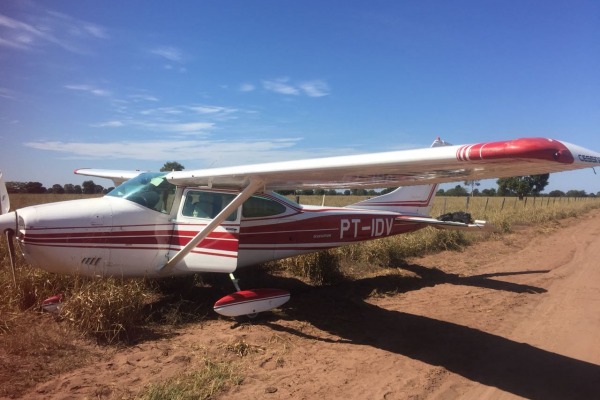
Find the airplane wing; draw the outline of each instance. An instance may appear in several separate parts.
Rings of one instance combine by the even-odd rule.
[[[82,168],[74,171],[74,173],[80,175],[98,177],[102,178],[111,179],[116,187],[117,186],[124,182],[137,176],[144,171],[136,171],[114,170],[95,169],[87,168]]]
[[[250,181],[262,181],[262,190],[317,188],[374,188],[417,185],[548,173],[600,166],[600,154],[566,142],[543,138],[522,138],[513,140],[454,146],[445,146],[420,149],[269,163],[232,167],[215,168],[185,171],[175,171],[168,174],[167,179],[173,184],[240,189],[246,187]]]

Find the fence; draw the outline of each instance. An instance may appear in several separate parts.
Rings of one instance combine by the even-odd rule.
[[[469,197],[439,197],[435,199],[432,214],[437,211],[441,214],[451,211],[456,211],[458,209],[471,212],[485,213],[489,211],[496,211],[525,209],[529,208],[532,209],[545,207],[562,206],[566,204],[581,202],[599,202],[600,198],[594,197],[525,197],[521,200],[517,197]]]
[[[437,196],[434,200],[434,202],[431,214],[433,216],[455,211],[467,211],[478,216],[493,212],[505,212],[529,210],[554,207],[561,208],[570,205],[600,202],[600,197],[525,197],[522,201],[515,197],[467,197]],[[316,195],[310,196],[302,195],[304,196],[290,196],[288,197],[307,205],[316,205],[335,206],[339,207],[349,205],[367,199],[369,196],[320,196]]]

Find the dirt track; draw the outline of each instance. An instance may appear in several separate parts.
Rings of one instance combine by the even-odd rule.
[[[406,273],[367,278],[333,287],[314,288],[291,278],[268,278],[268,285],[292,290],[292,299],[282,311],[263,316],[251,324],[214,319],[105,355],[103,360],[37,386],[27,394],[27,398],[68,398],[97,397],[118,398],[134,395],[147,384],[190,371],[205,358],[234,360],[244,378],[243,383],[230,389],[222,398],[308,399],[323,398],[367,399],[476,399],[523,398],[546,399],[600,398],[600,212],[596,211],[583,217],[566,221],[561,228],[528,228],[497,241],[490,241],[471,247],[462,253],[448,252],[413,260],[403,268]]]

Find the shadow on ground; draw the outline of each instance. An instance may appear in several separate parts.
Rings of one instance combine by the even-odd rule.
[[[494,290],[536,294],[546,292],[542,288],[499,281],[491,278],[510,274],[502,273],[463,277],[416,265],[404,267],[420,276],[413,278],[388,276],[363,279],[352,283],[343,283],[338,286],[314,288],[304,285],[293,279],[275,278],[271,285],[291,290],[295,295],[284,312],[284,319],[305,321],[322,330],[337,336],[344,342],[371,346],[445,368],[468,379],[530,399],[582,399],[597,398],[599,391],[600,366],[561,355],[479,330],[432,318],[384,309],[363,301],[374,290],[396,292],[404,292],[442,283],[481,287]],[[265,313],[265,319],[258,321],[276,330],[284,331],[303,337],[308,335],[277,324],[278,319]],[[546,273],[546,270],[516,272],[511,274]]]

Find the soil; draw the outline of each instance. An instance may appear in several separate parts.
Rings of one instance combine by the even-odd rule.
[[[600,210],[542,227],[531,227],[468,247],[462,252],[445,252],[410,260],[407,264],[382,270],[370,276],[328,287],[314,287],[291,277],[263,276],[250,271],[240,275],[242,286],[259,283],[292,291],[292,299],[281,310],[262,314],[251,322],[220,318],[206,308],[207,317],[203,321],[156,334],[127,346],[100,346],[81,341],[64,332],[62,338],[48,339],[59,324],[46,314],[21,323],[22,332],[34,332],[39,341],[48,341],[36,355],[9,351],[0,345],[0,396],[36,399],[132,398],[148,385],[192,371],[206,360],[231,362],[243,379],[239,385],[231,385],[216,398],[321,399],[577,399],[600,398]],[[77,348],[82,366],[61,367],[58,359]]]

